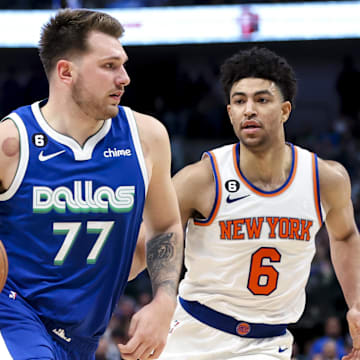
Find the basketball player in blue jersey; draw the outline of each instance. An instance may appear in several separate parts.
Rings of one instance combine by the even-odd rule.
[[[152,359],[159,356],[164,346],[176,303],[177,285],[182,262],[182,229],[176,198],[170,175],[171,158],[168,134],[160,122],[153,118],[118,105],[130,80],[124,66],[127,56],[119,40],[123,32],[121,24],[109,15],[84,9],[74,10],[65,9],[57,13],[42,29],[39,52],[49,81],[49,98],[18,109],[6,116],[0,124],[0,237],[6,248],[9,260],[8,280],[0,296],[0,359],[56,359],[93,360],[99,338],[104,332],[119,298],[128,280],[133,258],[137,260],[132,275],[139,267],[135,250],[141,221],[146,225],[147,265],[153,288],[153,301],[142,309],[133,317],[129,331],[130,339],[128,343],[119,345],[124,359]]]
[[[345,359],[360,359],[360,238],[354,219],[349,176],[343,166],[338,163],[321,159],[309,151],[285,141],[284,126],[290,115],[296,93],[296,79],[292,69],[285,59],[266,49],[255,47],[238,53],[226,60],[221,69],[221,75],[226,97],[228,115],[239,142],[206,152],[201,160],[182,169],[173,179],[179,202],[183,227],[187,226],[185,246],[185,275],[179,286],[179,300],[165,349],[160,360],[242,360],[291,359],[293,337],[287,329],[288,324],[297,322],[303,312],[305,304],[305,288],[315,250],[315,236],[324,221],[330,238],[332,261],[349,308],[347,318],[354,349]]]

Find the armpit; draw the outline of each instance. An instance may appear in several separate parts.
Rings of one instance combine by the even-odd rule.
[[[194,211],[192,215],[193,218],[198,219],[205,219],[208,218],[203,215],[198,211]]]

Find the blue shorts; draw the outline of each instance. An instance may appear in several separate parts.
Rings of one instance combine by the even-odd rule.
[[[92,344],[92,349],[88,346],[82,347],[67,346],[50,334],[44,323],[39,317],[31,306],[24,301],[20,296],[4,288],[0,295],[0,354],[1,359],[29,360],[31,359],[64,360],[94,360],[95,356],[96,344]],[[8,354],[2,354],[7,350]]]

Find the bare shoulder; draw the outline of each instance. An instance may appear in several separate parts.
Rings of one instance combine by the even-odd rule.
[[[207,157],[193,164],[186,166],[173,177],[173,182],[177,195],[183,224],[185,225],[187,221],[190,217],[200,216],[207,218],[210,214],[214,203],[216,190],[215,187],[215,180],[213,175],[211,163],[209,158]]]
[[[336,161],[319,159],[318,166],[319,164],[319,172],[320,192],[322,201],[325,207],[334,207],[335,204],[338,204],[338,206],[342,206],[346,204],[351,196],[351,186],[349,174],[343,165]]]
[[[344,166],[340,163],[336,161],[328,160],[324,160],[319,158],[318,166],[319,164],[320,187],[326,189],[331,187],[334,192],[334,187],[339,186],[345,186],[350,185],[350,181],[348,173]]]
[[[0,139],[2,140],[10,136],[16,138],[18,141],[19,137],[19,134],[16,126],[14,122],[9,118],[10,119],[5,119],[4,121],[0,122],[0,130],[1,128],[0,135]]]
[[[158,120],[152,116],[137,112],[132,110],[136,122],[140,140],[145,160],[149,178],[152,178],[154,167],[156,164],[158,168],[162,168],[162,166],[169,167],[170,169],[171,159],[170,140],[165,126]]]
[[[20,145],[19,142],[19,135],[18,130],[14,122],[9,119],[2,122],[0,122],[0,191],[6,190],[12,181],[15,174],[19,158]]]
[[[17,128],[15,124],[12,120],[8,119],[0,123],[0,157],[9,157],[11,158],[14,154],[19,152],[20,145],[19,142],[19,133]]]
[[[166,128],[159,120],[152,116],[134,111],[133,112],[134,116],[137,124],[140,137],[142,141],[146,142],[161,141],[168,138],[168,134]]]
[[[192,164],[186,166],[173,176],[173,181],[176,187],[187,187],[191,191],[194,189],[203,189],[214,184],[214,178],[213,176],[211,162],[208,156]]]

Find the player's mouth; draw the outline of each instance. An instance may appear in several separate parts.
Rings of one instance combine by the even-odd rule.
[[[258,131],[261,127],[258,121],[254,120],[246,120],[242,122],[241,126],[241,130],[247,133],[254,133]]]
[[[111,94],[110,93],[110,97],[118,102],[120,102],[122,95],[123,95],[124,91],[119,91],[115,92]]]

